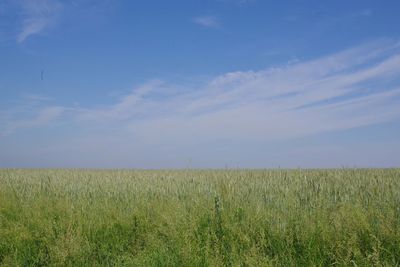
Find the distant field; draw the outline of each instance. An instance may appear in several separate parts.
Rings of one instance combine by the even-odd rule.
[[[373,169],[369,170],[345,169],[340,170],[225,170],[137,171],[118,170],[110,171],[80,170],[0,170],[0,265],[5,266],[400,266],[400,169]]]

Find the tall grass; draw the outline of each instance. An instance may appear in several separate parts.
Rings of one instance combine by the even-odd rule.
[[[240,170],[140,171],[117,170],[107,171],[85,170],[0,170],[0,265],[5,266],[400,266],[400,169],[291,170]]]

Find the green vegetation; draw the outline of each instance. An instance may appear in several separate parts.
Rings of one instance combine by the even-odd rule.
[[[0,170],[0,266],[400,266],[400,169],[371,170],[345,169],[340,170],[224,170],[136,171],[120,170],[106,171],[84,170]]]

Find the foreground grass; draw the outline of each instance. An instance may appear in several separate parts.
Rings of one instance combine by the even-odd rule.
[[[400,266],[400,169],[374,170],[355,170],[290,170],[150,171],[28,170],[0,170],[0,265],[8,266],[232,266]]]

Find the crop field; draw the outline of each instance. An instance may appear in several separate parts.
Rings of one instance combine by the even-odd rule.
[[[0,173],[0,266],[400,266],[400,169],[274,170],[34,170],[2,169]]]

